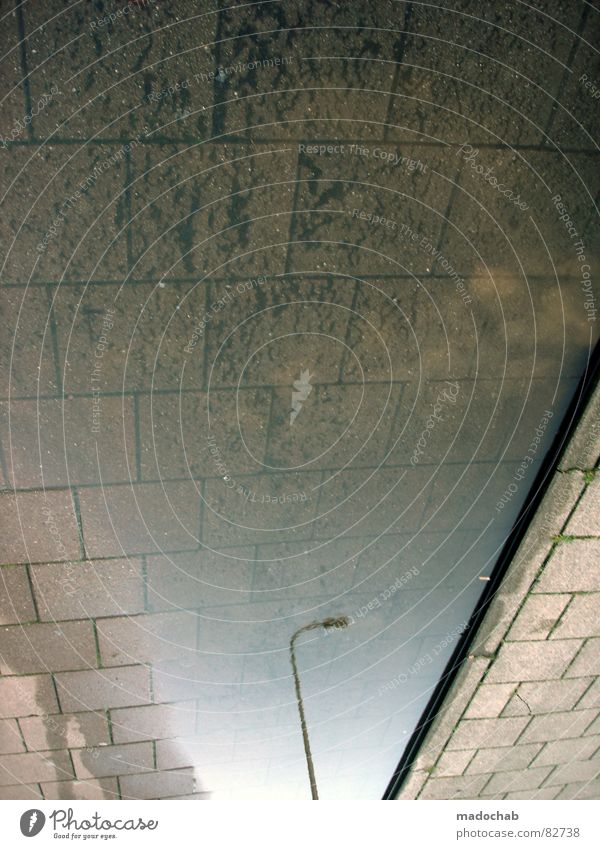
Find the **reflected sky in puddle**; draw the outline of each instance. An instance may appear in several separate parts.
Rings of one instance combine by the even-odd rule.
[[[556,19],[519,9],[511,23],[516,39],[459,11],[414,5],[286,2],[218,11],[187,3],[137,8],[117,24],[99,24],[92,9],[52,2],[26,10],[31,97],[38,97],[54,81],[70,97],[53,96],[33,122],[28,143],[0,150],[8,177],[2,279],[7,375],[3,382],[3,486],[10,527],[1,552],[6,596],[0,670],[14,690],[29,752],[51,752],[37,778],[48,798],[309,799],[308,752],[314,768],[314,785],[322,799],[380,799],[451,654],[456,648],[578,386],[598,333],[592,280],[599,261],[594,146],[566,108],[585,118],[588,93],[562,93],[564,108],[533,86],[515,89],[512,67],[557,91],[574,37],[551,2]],[[523,47],[533,25],[553,44],[553,54]],[[27,585],[18,580],[16,564],[29,564]],[[466,43],[485,48],[477,63]]]

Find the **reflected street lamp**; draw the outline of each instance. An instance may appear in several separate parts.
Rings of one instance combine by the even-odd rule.
[[[316,621],[300,628],[292,635],[290,642],[290,654],[298,708],[311,790],[312,800],[319,800],[318,794],[306,722],[299,678],[295,654],[295,642],[299,635],[308,631],[323,627],[327,630],[347,627],[349,623],[348,616],[328,617],[321,621]]]

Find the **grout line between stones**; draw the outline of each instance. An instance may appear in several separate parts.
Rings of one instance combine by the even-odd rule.
[[[552,129],[559,105],[568,79],[572,73],[572,66],[580,41],[580,37],[583,33],[589,12],[589,6],[586,2],[584,6],[577,30],[568,56],[566,66],[563,70],[556,95],[553,100],[542,143],[547,150],[548,143],[545,141],[549,136]]]
[[[80,557],[82,561],[87,561],[88,559],[84,541],[83,527],[81,513],[78,487],[72,486],[70,489],[77,527],[78,533],[78,538],[80,550]]]
[[[394,95],[398,92],[398,86],[408,39],[411,35],[410,30],[412,20],[413,6],[413,2],[406,2],[404,10],[404,19],[394,58],[395,64],[394,74],[388,95],[388,99],[383,136],[384,141],[389,141],[389,133],[392,121],[395,99]]]
[[[20,44],[20,60],[22,75],[22,82],[24,97],[25,114],[32,117],[32,107],[27,56],[27,43],[25,31],[25,24],[23,10],[23,4],[19,0],[15,0],[15,4],[17,27]],[[28,125],[28,129],[29,143],[34,143],[33,118]]]
[[[136,480],[139,484],[143,480],[142,471],[142,441],[141,430],[140,407],[140,400],[138,392],[136,390],[133,394],[134,430],[135,436],[135,442],[134,446],[135,450]]]

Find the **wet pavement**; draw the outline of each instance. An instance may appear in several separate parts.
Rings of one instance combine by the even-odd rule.
[[[3,72],[1,253],[2,361],[0,660],[0,798],[69,798],[309,799],[311,794],[297,693],[321,799],[379,799],[482,592],[583,374],[597,338],[598,209],[599,12],[589,3],[452,2],[261,2],[220,9],[212,2],[1,3]],[[343,616],[337,627],[304,627]]]

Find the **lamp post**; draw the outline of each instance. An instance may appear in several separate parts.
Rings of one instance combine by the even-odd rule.
[[[318,793],[304,710],[299,677],[295,654],[295,641],[302,633],[322,627],[328,630],[336,628],[346,628],[349,624],[349,619],[345,616],[327,618],[321,621],[315,621],[298,629],[292,636],[290,642],[290,654],[296,695],[307,765],[311,789],[312,800],[319,800]]]

